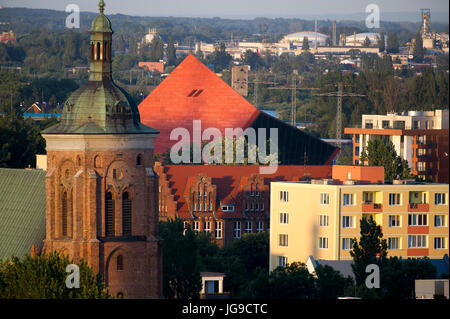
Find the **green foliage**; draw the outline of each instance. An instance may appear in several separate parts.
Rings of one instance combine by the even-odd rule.
[[[425,49],[423,47],[423,41],[420,33],[418,33],[415,38],[415,40],[413,50],[413,61],[419,63],[423,62],[424,57],[425,53]]]
[[[394,53],[394,54],[399,52],[399,43],[396,32],[390,32],[389,34],[388,32],[387,38],[386,49],[387,53]]]
[[[344,278],[340,273],[340,272],[335,270],[331,267],[327,265],[319,265],[316,269],[316,273],[317,277],[316,282],[316,297],[319,299],[336,299],[339,297],[344,296],[347,288],[353,285],[353,279],[350,277]]]
[[[361,164],[367,161],[369,166],[383,166],[385,169],[385,180],[405,179],[410,177],[410,171],[408,166],[407,161],[398,156],[397,155],[393,143],[384,139],[380,138],[372,138],[368,143],[367,147],[361,152],[360,159]]]
[[[360,233],[361,235],[359,241],[355,238],[353,241],[353,248],[350,252],[354,262],[351,266],[355,276],[356,285],[362,285],[365,281],[367,274],[365,271],[368,264],[374,264],[381,265],[387,256],[387,245],[386,240],[382,238],[383,236],[380,226],[376,224],[372,216],[367,217],[363,217],[360,222],[361,228]]]
[[[370,47],[371,43],[370,40],[366,35],[365,41],[364,39],[363,47]]]
[[[269,284],[270,298],[277,299],[312,299],[315,293],[314,284],[314,277],[309,272],[305,264],[296,262],[295,262],[285,267],[278,267],[269,275]]]
[[[173,39],[171,36],[169,39],[167,51],[167,64],[170,66],[172,66],[176,64],[177,60],[176,55],[176,51]]]
[[[66,266],[75,262],[66,255],[55,252],[35,257],[26,256],[21,260],[16,257],[0,261],[0,299],[92,299],[109,298],[104,288],[103,281],[100,275],[95,275],[91,269],[83,259],[78,263],[80,274],[80,288],[76,288],[70,289],[66,287],[65,281],[69,273],[66,273]]]
[[[160,222],[160,235],[163,240],[163,293],[165,298],[174,299],[198,299],[201,288],[201,284],[199,254],[199,246],[195,232],[188,228],[185,232],[183,222],[177,219],[166,222]]]
[[[40,134],[41,130],[55,123],[55,120],[46,120],[37,125],[32,119],[24,119],[21,113],[13,112],[2,117],[0,117],[0,167],[18,168],[35,167],[35,154],[45,154],[45,141]]]
[[[303,39],[302,48],[303,51],[308,51],[310,49],[308,37],[304,37]]]
[[[232,59],[231,55],[226,52],[226,48],[224,43],[220,43],[217,47],[216,45],[215,51],[206,57],[206,62],[209,66],[211,63],[214,67],[214,71],[216,72],[220,72],[225,69],[229,68],[231,61],[232,63]]]

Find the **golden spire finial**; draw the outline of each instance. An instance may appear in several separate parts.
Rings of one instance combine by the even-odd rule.
[[[100,0],[99,5],[99,9],[101,14],[105,13],[104,12],[104,10],[105,4],[103,0]]]

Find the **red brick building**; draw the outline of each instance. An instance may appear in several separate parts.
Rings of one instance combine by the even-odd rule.
[[[172,165],[162,166],[157,162],[154,168],[159,177],[159,219],[164,220],[180,218],[194,230],[210,232],[217,243],[221,246],[228,244],[235,238],[240,238],[245,231],[254,233],[264,231],[269,228],[270,190],[269,192],[270,182],[277,181],[296,181],[314,178],[332,178],[332,166],[279,166],[277,172],[273,174],[259,174],[259,166],[254,165],[244,166],[190,165]]]
[[[136,106],[127,97],[126,93],[114,84],[111,74],[111,47],[112,31],[110,21],[103,13],[104,3],[100,1],[100,14],[94,19],[90,31],[90,76],[88,82],[73,93],[66,102],[59,123],[43,131],[42,135],[46,139],[47,161],[46,190],[46,234],[43,251],[62,251],[78,262],[82,257],[93,268],[94,272],[102,274],[109,293],[115,297],[134,298],[162,298],[162,268],[161,241],[158,234],[157,187],[158,180],[153,170],[153,141],[157,135],[157,131],[140,123]]]
[[[164,71],[164,62],[139,62],[138,65],[139,67],[143,67],[148,69],[149,72],[154,72],[163,73]]]

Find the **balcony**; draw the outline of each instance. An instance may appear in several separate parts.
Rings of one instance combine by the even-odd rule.
[[[382,204],[374,203],[363,203],[362,206],[362,212],[382,212]]]
[[[408,212],[429,212],[429,204],[425,203],[409,203],[408,208]]]

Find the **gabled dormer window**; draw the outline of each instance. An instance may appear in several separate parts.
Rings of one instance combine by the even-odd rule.
[[[221,208],[223,212],[234,212],[235,208],[233,204],[228,204],[226,205],[222,205]]]

